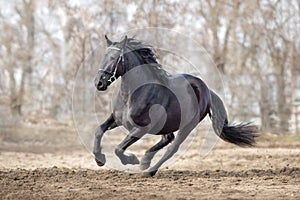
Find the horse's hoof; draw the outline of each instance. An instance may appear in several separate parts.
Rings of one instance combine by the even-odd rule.
[[[96,159],[95,160],[97,164],[97,165],[101,167],[105,165],[105,162],[99,161]]]
[[[105,165],[106,161],[105,155],[103,154],[99,154],[101,155],[97,155],[95,158],[95,160],[98,166],[103,167],[101,166]]]
[[[152,177],[156,174],[157,170],[152,170],[154,171],[149,171],[143,172],[142,176],[145,177]]]
[[[128,161],[127,159],[128,162],[126,163],[130,164],[135,165],[140,163],[138,158],[133,154],[129,154],[128,157]]]
[[[133,154],[126,154],[128,155],[120,154],[116,153],[116,154],[120,159],[121,163],[124,165],[130,164],[135,165],[140,163],[137,157]]]

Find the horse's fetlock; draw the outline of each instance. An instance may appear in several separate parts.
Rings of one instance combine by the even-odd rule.
[[[116,148],[115,149],[115,154],[118,155],[123,154],[124,150],[118,147]]]

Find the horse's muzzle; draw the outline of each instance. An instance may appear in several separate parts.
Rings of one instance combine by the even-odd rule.
[[[96,86],[97,90],[101,91],[105,91],[107,89],[108,83],[107,85],[106,81],[102,80],[100,80]]]

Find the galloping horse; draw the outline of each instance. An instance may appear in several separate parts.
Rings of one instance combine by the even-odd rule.
[[[154,50],[152,46],[133,38],[127,38],[127,35],[121,42],[113,42],[106,37],[107,47],[99,70],[95,79],[95,85],[98,91],[104,91],[117,79],[121,76],[121,84],[118,94],[113,103],[113,111],[105,122],[98,127],[95,134],[94,147],[93,151],[96,161],[99,166],[103,166],[106,161],[105,155],[101,151],[101,140],[105,132],[119,126],[124,126],[129,132],[128,136],[115,148],[115,154],[119,157],[122,164],[140,164],[140,168],[144,171],[144,176],[154,176],[162,164],[176,153],[181,144],[200,121],[208,115],[211,118],[214,131],[219,137],[225,141],[241,146],[254,146],[257,129],[256,126],[247,123],[243,123],[232,125],[228,123],[226,111],[223,103],[216,93],[209,89],[205,83],[199,78],[188,74],[181,74],[174,76],[168,74],[157,61]],[[125,150],[146,134],[161,135],[161,140],[147,151],[141,159],[141,161],[133,154],[125,154]],[[170,145],[165,153],[159,161],[149,169],[152,159],[157,151],[168,145]],[[176,137],[173,133],[178,130]]]

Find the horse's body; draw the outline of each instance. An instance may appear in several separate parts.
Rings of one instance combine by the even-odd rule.
[[[99,166],[105,165],[105,157],[101,152],[100,143],[104,132],[121,125],[129,131],[129,134],[116,148],[115,152],[123,164],[141,164],[141,169],[145,170],[149,168],[151,160],[157,151],[174,141],[160,160],[144,174],[148,176],[153,176],[161,165],[175,153],[181,144],[200,121],[208,114],[211,116],[215,132],[224,140],[239,145],[253,145],[255,134],[254,126],[247,124],[243,124],[236,126],[232,126],[228,125],[226,113],[224,106],[221,100],[214,92],[210,91],[204,82],[199,78],[186,74],[171,76],[166,73],[157,62],[152,49],[140,42],[126,37],[124,40],[118,43],[112,43],[107,37],[108,48],[98,74],[95,80],[95,85],[98,90],[106,90],[109,85],[116,79],[121,76],[122,77],[120,89],[113,103],[113,112],[107,120],[97,129],[95,138],[94,151],[96,161]],[[132,154],[127,155],[123,152],[131,145],[142,137],[147,133],[158,135],[162,135],[162,139],[154,146],[147,151],[140,162],[136,156]],[[179,130],[176,138],[172,132]]]
[[[126,129],[130,131],[138,126],[139,127],[145,127],[148,133],[158,135],[170,133],[178,130],[180,125],[183,126],[183,120],[187,122],[191,121],[194,117],[198,117],[198,122],[205,117],[209,110],[210,95],[209,90],[205,84],[199,78],[186,75],[181,75],[174,77],[172,76],[168,77],[168,81],[163,83],[149,79],[149,76],[146,80],[152,83],[144,84],[135,82],[133,85],[129,78],[122,77],[121,84],[121,88],[113,104],[113,115],[116,122],[123,125]],[[161,126],[159,130],[153,130],[162,121],[160,120],[157,122],[149,116],[149,110],[156,105],[160,105],[164,110],[160,111],[166,113],[165,123]],[[139,76],[145,73],[146,66],[142,66],[138,72]],[[202,98],[198,100],[195,95],[194,90],[199,94],[202,90]],[[163,114],[158,111],[157,115],[152,117],[158,119]],[[179,95],[185,96],[185,98],[178,100]],[[181,112],[183,110],[189,114],[188,116]],[[141,81],[145,81],[145,79],[141,79]],[[138,89],[135,85],[139,85]],[[199,111],[203,111],[200,114]],[[152,113],[153,116],[156,113]]]

